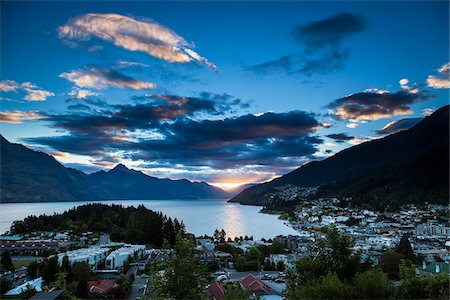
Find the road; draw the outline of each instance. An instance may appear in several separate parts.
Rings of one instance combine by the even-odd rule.
[[[133,281],[132,286],[128,299],[131,300],[135,300],[137,296],[141,294],[143,292],[143,288],[146,283],[147,279],[145,278],[141,278],[140,276],[136,276],[134,282]]]

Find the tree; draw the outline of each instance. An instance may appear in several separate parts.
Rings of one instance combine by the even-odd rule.
[[[392,294],[393,288],[388,278],[385,274],[378,270],[370,270],[357,275],[354,280],[354,291],[353,298],[358,299],[387,299]]]
[[[2,295],[12,288],[12,285],[10,281],[4,277],[0,278],[0,295]]]
[[[220,243],[224,243],[225,242],[226,234],[225,230],[223,229],[222,228],[219,234],[219,241]]]
[[[411,245],[407,236],[408,235],[403,235],[400,241],[396,252],[403,256],[403,258],[410,260],[411,262],[415,262],[416,261],[416,257],[414,253]]]
[[[297,287],[296,289],[289,291],[289,298],[296,299],[349,299],[351,296],[351,286],[348,284],[340,280],[336,274],[333,275],[329,274],[323,278],[310,281],[304,284]]]
[[[277,266],[277,270],[280,271],[284,271],[285,269],[285,265],[283,261],[278,261]]]
[[[155,285],[154,296],[159,299],[160,298],[191,299],[198,299],[202,297],[204,283],[201,276],[202,272],[199,259],[196,254],[194,242],[190,239],[185,238],[179,233],[176,238],[175,249],[176,254],[174,258],[166,269],[163,278],[160,280],[155,280]]]
[[[218,229],[217,229],[214,231],[213,238],[215,242],[219,242],[220,238],[220,233]]]
[[[235,286],[233,287],[228,287],[225,292],[224,297],[221,299],[226,300],[245,300],[250,299],[250,292],[246,290],[242,290],[241,288]]]
[[[381,265],[383,272],[387,274],[390,279],[394,279],[395,280],[399,278],[399,268],[401,260],[401,258],[399,254],[394,251],[390,250],[384,252],[381,257]]]
[[[39,273],[42,277],[46,284],[50,284],[52,282],[56,279],[56,273],[57,275],[59,269],[57,256],[54,256],[50,258],[44,258],[44,259],[39,268]]]
[[[89,290],[88,289],[88,284],[86,279],[80,279],[77,284],[77,289],[76,287],[75,295],[79,298],[83,299],[87,299],[88,297]]]
[[[295,271],[289,272],[287,280],[288,294],[290,298],[296,298],[304,292],[298,292],[304,289],[306,284],[309,287],[305,290],[311,292],[322,285],[341,284],[333,278],[329,276],[337,276],[339,280],[345,283],[353,278],[359,270],[360,264],[360,260],[359,255],[352,254],[352,247],[354,242],[352,238],[346,234],[340,233],[334,228],[324,230],[327,234],[327,238],[319,240],[311,246],[310,256],[301,257],[296,263]],[[328,276],[327,280],[323,282],[321,280]]]
[[[87,262],[81,261],[83,262],[75,262],[73,265],[72,271],[73,273],[73,280],[75,281],[79,281],[83,279],[87,279],[86,280],[91,278],[91,270],[90,266]]]
[[[15,270],[14,265],[11,259],[11,257],[9,251],[3,251],[1,258],[1,270],[4,271],[13,271]]]

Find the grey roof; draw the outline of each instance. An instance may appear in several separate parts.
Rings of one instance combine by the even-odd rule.
[[[53,300],[58,298],[63,292],[63,290],[53,290],[55,291],[45,292],[39,292],[29,299],[31,300]]]

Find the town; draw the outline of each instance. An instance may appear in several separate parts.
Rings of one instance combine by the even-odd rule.
[[[383,270],[395,282],[398,278],[400,260],[409,256],[415,264],[415,273],[421,276],[450,275],[450,229],[448,225],[448,207],[428,204],[421,209],[409,204],[396,213],[383,213],[346,206],[338,198],[320,199],[305,201],[287,216],[285,222],[297,231],[298,235],[278,236],[268,239],[254,240],[252,236],[227,237],[224,230],[217,230],[210,236],[194,237],[186,233],[188,238],[195,242],[194,255],[200,263],[202,276],[206,279],[202,292],[205,297],[212,299],[224,299],[231,296],[240,299],[255,297],[262,299],[284,299],[287,294],[287,279],[289,272],[295,271],[297,259],[314,254],[313,244],[327,237],[327,230],[331,228],[353,239],[352,253],[358,254],[361,263]],[[112,241],[109,234],[102,232],[65,230],[32,232],[28,234],[0,235],[0,249],[2,257],[1,291],[4,298],[57,299],[67,299],[67,292],[78,298],[108,298],[149,299],[158,294],[158,285],[179,254],[166,240],[160,248]],[[283,192],[284,202],[295,198],[295,187]],[[400,253],[401,244],[408,246],[412,253]]]

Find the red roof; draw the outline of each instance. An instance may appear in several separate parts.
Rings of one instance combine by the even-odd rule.
[[[115,280],[111,279],[106,279],[102,280],[94,281],[89,281],[88,284],[88,289],[90,293],[104,293],[106,292],[115,286],[116,282]]]
[[[210,285],[205,291],[208,297],[212,297],[217,300],[221,300],[223,297],[225,293],[225,290],[221,284],[217,282],[214,282],[210,284]]]
[[[262,281],[252,274],[249,274],[240,282],[242,286],[251,292],[258,293],[271,294],[269,289]]]

